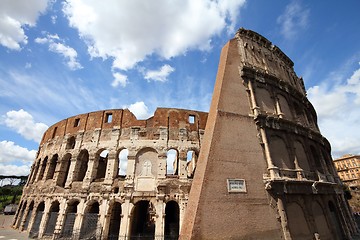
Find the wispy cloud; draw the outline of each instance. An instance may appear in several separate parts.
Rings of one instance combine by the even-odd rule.
[[[127,86],[128,80],[127,76],[118,72],[113,72],[113,75],[114,79],[112,83],[110,84],[114,87],[116,87],[120,85],[123,87]]]
[[[150,70],[145,72],[144,74],[144,78],[147,80],[151,80],[163,82],[167,81],[169,79],[167,79],[170,74],[175,71],[175,68],[171,67],[170,65],[166,64],[167,65],[163,65],[160,69],[156,70]]]
[[[77,61],[77,57],[78,55],[76,50],[62,43],[63,40],[60,39],[58,35],[52,35],[48,34],[46,37],[42,38],[37,38],[36,37],[35,42],[41,44],[48,44],[50,52],[51,51],[60,54],[66,61],[67,66],[72,70],[77,70],[83,68],[79,62]]]
[[[320,126],[323,134],[328,138],[331,143],[334,156],[338,157],[344,154],[350,153],[355,154],[360,154],[360,137],[357,130],[353,126],[359,126],[360,122],[360,66],[352,70],[352,73],[348,75],[344,75],[344,73],[334,72],[329,75],[329,79],[325,80],[319,85],[309,88],[308,93],[308,97],[313,104],[317,111]]]
[[[293,0],[291,3],[286,6],[284,13],[277,18],[277,23],[280,24],[281,28],[281,33],[284,37],[288,39],[292,39],[296,37],[300,32],[308,27],[309,21],[310,10],[300,5],[300,2],[296,1]]]

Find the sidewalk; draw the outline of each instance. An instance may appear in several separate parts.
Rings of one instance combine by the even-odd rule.
[[[15,215],[2,215],[1,213],[0,218],[0,240],[25,240],[29,239],[27,233],[12,229],[11,226],[14,216]]]

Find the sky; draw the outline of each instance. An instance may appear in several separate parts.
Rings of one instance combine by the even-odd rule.
[[[296,73],[304,79],[308,97],[316,109],[321,133],[331,142],[333,159],[348,154],[360,154],[360,29],[360,0],[350,0],[343,2],[332,0],[323,1],[204,0],[157,0],[147,1],[105,0],[101,1],[89,0],[0,0],[0,175],[27,175],[34,158],[44,131],[50,126],[61,120],[78,114],[105,109],[129,108],[140,120],[152,116],[157,107],[182,108],[208,112],[210,104],[221,49],[229,39],[233,38],[238,28],[243,27],[257,32],[267,38],[293,60]]]

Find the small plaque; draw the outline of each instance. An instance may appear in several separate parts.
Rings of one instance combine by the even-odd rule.
[[[227,179],[227,185],[229,194],[230,193],[245,193],[247,192],[246,187],[245,180],[243,179]]]

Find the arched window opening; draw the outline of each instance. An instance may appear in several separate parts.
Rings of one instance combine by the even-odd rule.
[[[187,160],[186,167],[187,177],[189,178],[193,178],[196,169],[197,161],[197,155],[195,151],[191,150],[187,152]]]
[[[54,232],[58,216],[59,212],[59,205],[60,205],[58,201],[54,201],[56,202],[53,202],[50,208],[48,219],[45,230],[44,235],[47,236],[52,236]]]
[[[56,153],[51,159],[50,161],[49,168],[47,173],[46,180],[48,179],[52,179],[54,176],[55,171],[58,159],[58,155]]]
[[[38,159],[34,164],[33,174],[32,175],[30,180],[30,184],[34,183],[34,182],[36,179],[40,165],[41,159]]]
[[[42,180],[43,178],[47,163],[48,157],[45,157],[45,158],[42,163],[40,167],[41,167],[38,178],[38,181]]]
[[[73,149],[75,148],[76,140],[74,136],[72,136],[67,139],[66,149]]]
[[[29,207],[26,217],[24,225],[24,229],[22,230],[27,230],[31,217],[33,211],[34,203],[33,201],[32,201],[29,206]]]
[[[323,168],[321,162],[321,160],[317,151],[314,146],[310,146],[311,151],[312,155],[315,165],[316,169],[322,174],[324,173]]]
[[[104,150],[99,154],[98,159],[98,163],[96,177],[95,181],[96,180],[103,180],[101,179],[105,178],[107,163],[108,159],[108,155],[109,151],[108,150]]]
[[[89,158],[89,154],[87,150],[84,149],[83,151],[82,149],[78,156],[76,163],[76,169],[74,173],[74,181],[83,181],[83,180],[85,177],[87,171]]]
[[[148,201],[140,201],[135,204],[132,216],[131,227],[131,234],[130,239],[154,239],[155,231],[155,220],[154,222],[155,213],[153,205]]]
[[[272,136],[269,144],[270,146],[271,157],[274,164],[276,166],[283,169],[294,169],[294,162],[290,160],[289,153],[286,145],[283,139],[277,136]]]
[[[258,88],[257,90],[256,88],[256,93],[257,101],[261,110],[267,113],[275,113],[275,106],[274,101],[268,90],[264,88]]]
[[[312,212],[314,217],[316,228],[318,232],[320,235],[321,239],[331,239],[332,237],[331,231],[330,230],[328,226],[329,226],[323,211],[323,209],[319,203],[317,202],[313,202],[312,207]]]
[[[302,208],[301,208],[299,204],[292,202],[287,205],[287,209],[288,219],[289,228],[292,239],[313,239],[313,235],[310,231]]]
[[[178,175],[178,165],[179,163],[178,158],[178,154],[177,150],[173,149],[171,149],[167,151],[167,160],[166,158],[167,165],[166,170],[167,168],[167,175]]]
[[[95,237],[97,238],[97,228],[99,212],[99,203],[97,202],[95,202],[91,204],[93,205],[88,206],[88,208],[86,212],[83,217],[83,221],[80,233],[80,238],[85,239],[96,236]]]
[[[29,236],[31,238],[37,238],[39,233],[40,224],[42,219],[43,213],[44,215],[45,203],[43,202],[41,202],[37,207],[35,218],[33,222],[32,227],[30,231]]]
[[[341,228],[341,224],[339,218],[338,212],[336,208],[336,207],[332,201],[330,201],[329,200],[328,205],[330,212],[330,217],[332,222],[332,226],[336,227],[335,228],[336,234],[339,240],[340,239],[346,239]]]
[[[281,112],[284,116],[284,118],[292,120],[293,119],[292,114],[290,108],[288,104],[288,102],[284,96],[280,95],[278,95],[279,102],[281,110]]]
[[[16,227],[17,228],[19,227],[22,221],[22,219],[24,215],[25,210],[27,205],[27,202],[24,202],[22,205],[21,209],[20,210],[19,218],[18,218],[19,220]]]
[[[299,166],[302,170],[310,172],[310,168],[306,153],[303,146],[299,141],[295,141],[294,145],[295,149],[295,156],[297,160]]]
[[[171,201],[166,204],[165,213],[165,239],[178,239],[179,235],[179,207],[178,203],[174,201]]]
[[[64,187],[67,179],[70,167],[71,161],[71,154],[67,153],[63,158],[60,164],[60,169],[58,175],[57,181],[57,185],[61,187]]]
[[[127,175],[127,171],[128,157],[128,150],[126,149],[122,149],[120,152],[118,157],[119,157],[118,174],[119,176],[124,177]]]
[[[303,125],[307,125],[306,117],[305,116],[303,110],[299,105],[300,104],[294,103],[294,107],[296,116],[296,120],[299,124]]]
[[[144,148],[139,151],[138,152],[136,156],[135,171],[135,175],[138,176],[143,176],[152,177],[157,175],[157,168],[154,166],[157,166],[158,162],[158,154],[156,150],[152,148]]]
[[[70,203],[69,201],[66,211],[66,213],[63,226],[62,228],[61,237],[64,238],[71,238],[73,235],[73,230],[76,217],[77,213],[77,209],[79,202],[80,201],[71,201]]]
[[[121,209],[121,205],[119,202],[115,202],[113,205],[110,218],[109,231],[108,235],[108,239],[118,239],[119,235],[121,219],[121,213],[122,213]]]

